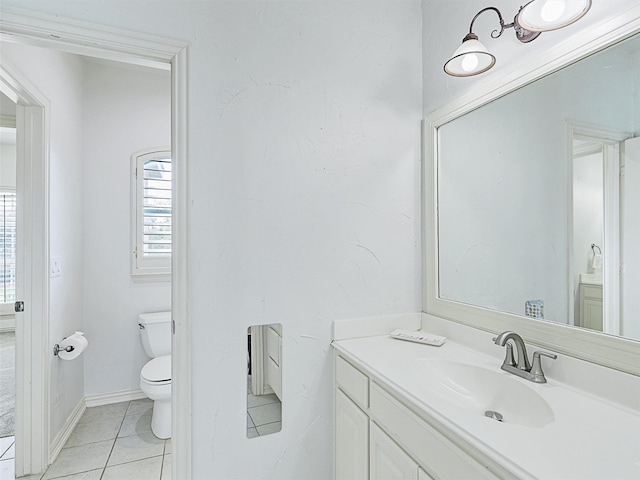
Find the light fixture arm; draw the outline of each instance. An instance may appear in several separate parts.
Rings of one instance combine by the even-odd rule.
[[[502,34],[506,28],[514,27],[514,23],[506,24],[505,23],[500,11],[494,7],[486,7],[479,11],[473,18],[470,25],[469,34],[473,34],[473,27],[474,23],[479,16],[483,13],[490,10],[494,11],[498,16],[500,24],[500,31],[496,30],[498,29],[492,31],[491,36],[493,38],[499,38]]]
[[[462,43],[445,64],[444,69],[447,74],[458,77],[467,77],[483,73],[492,68],[496,62],[495,58],[479,40],[477,35],[473,31],[475,20],[486,11],[493,11],[497,14],[501,28],[491,31],[491,37],[495,39],[500,37],[507,28],[514,28],[516,39],[523,43],[528,43],[534,40],[544,31],[550,31],[570,25],[584,16],[591,7],[592,0],[571,0],[568,4],[563,0],[527,0],[526,4],[520,7],[512,23],[506,24],[500,11],[494,7],[487,7],[480,10],[473,18],[470,24],[469,32],[464,38]]]

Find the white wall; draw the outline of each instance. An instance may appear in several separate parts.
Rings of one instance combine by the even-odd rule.
[[[10,60],[50,101],[50,201],[49,205],[50,233],[50,255],[61,259],[61,276],[50,279],[49,344],[52,350],[53,345],[72,333],[83,328],[83,204],[83,161],[81,143],[83,118],[82,113],[82,62],[78,57],[58,52],[13,44],[2,44],[2,57]],[[84,394],[83,370],[84,357],[65,363],[51,354],[49,368],[51,373],[50,400],[50,435],[52,440],[57,435],[70,413]]]
[[[602,153],[597,153],[573,159],[573,224],[574,246],[573,268],[575,273],[574,284],[578,286],[580,273],[594,273],[591,264],[593,253],[591,246],[594,243],[603,249],[604,203],[604,161]]]
[[[84,318],[86,335],[92,343],[85,355],[85,395],[92,395],[138,389],[140,369],[148,359],[142,347],[137,320],[138,313],[169,310],[171,306],[170,282],[152,283],[134,283],[130,274],[131,230],[130,224],[132,199],[130,194],[131,154],[148,148],[171,147],[171,90],[170,72],[95,61],[85,62],[84,75],[84,119],[82,137],[84,164]]]
[[[15,188],[16,184],[16,146],[15,141],[12,143],[0,143],[0,187],[10,187]]]
[[[419,1],[324,2],[234,1],[206,2],[159,1],[154,2],[100,1],[81,2],[61,0],[5,0],[3,4],[30,8],[112,26],[185,40],[191,44],[189,78],[189,266],[192,349],[194,478],[332,478],[332,369],[330,355],[332,319],[418,311],[421,305],[420,266],[420,211],[421,25]],[[283,323],[283,432],[260,439],[246,439],[246,328],[255,323]]]
[[[640,209],[640,165],[640,137],[625,142],[625,176],[623,180],[624,187],[623,210],[623,238],[622,242],[624,270],[622,280],[623,299],[622,304],[622,334],[627,337],[640,340],[640,297],[638,293],[640,289],[640,250],[638,246],[640,235],[640,217],[638,213]]]

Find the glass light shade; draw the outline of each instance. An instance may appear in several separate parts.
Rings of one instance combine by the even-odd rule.
[[[548,31],[562,28],[571,24],[583,17],[591,7],[592,0],[533,0],[527,4],[521,9],[516,18],[516,22],[522,27],[529,31],[538,32]]]
[[[496,60],[494,56],[490,54],[484,45],[476,39],[469,39],[464,41],[460,47],[456,50],[449,61],[444,65],[444,69],[447,74],[458,77],[473,76],[487,71],[494,65]]]

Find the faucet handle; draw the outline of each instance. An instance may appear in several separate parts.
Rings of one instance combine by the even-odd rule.
[[[542,369],[540,356],[544,356],[553,359],[557,359],[557,355],[542,351],[535,351],[533,355],[533,363],[530,372],[533,381],[537,383],[546,383],[547,381]]]
[[[512,367],[516,367],[516,363],[513,351],[513,346],[509,343],[505,344],[506,348],[505,358],[503,362],[503,366],[508,365]]]

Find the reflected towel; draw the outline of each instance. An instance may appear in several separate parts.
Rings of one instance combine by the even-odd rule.
[[[596,254],[594,253],[591,264],[591,266],[594,270],[603,268],[602,267],[603,259],[601,254]]]

